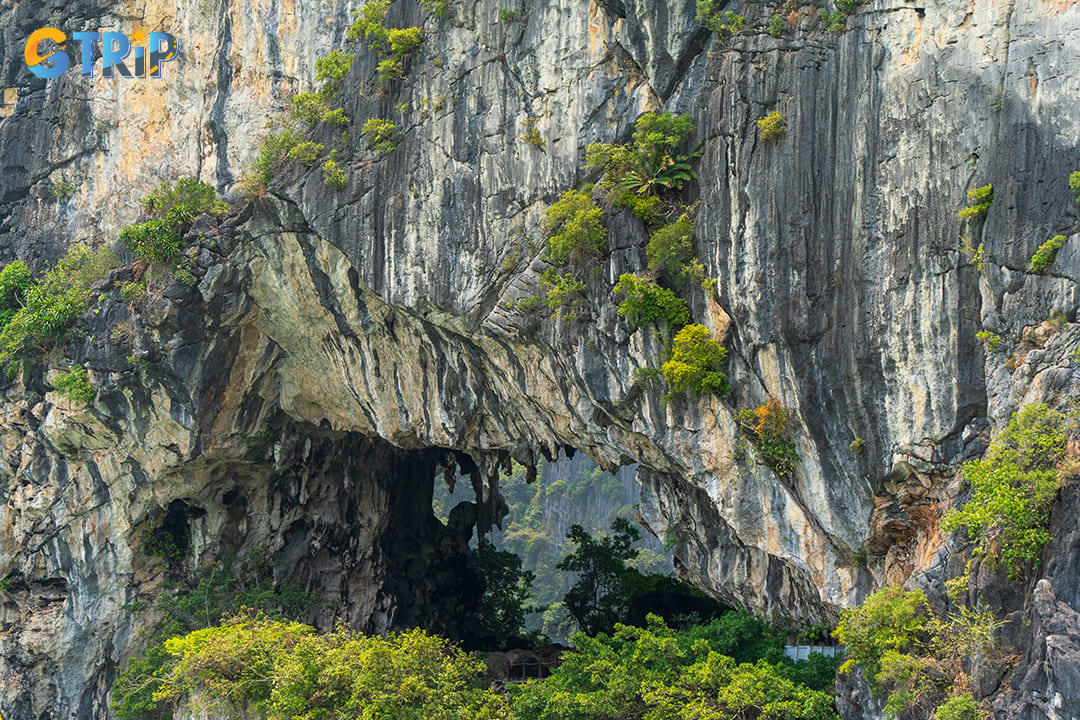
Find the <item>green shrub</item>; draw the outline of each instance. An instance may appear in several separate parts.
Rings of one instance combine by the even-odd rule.
[[[376,68],[378,80],[383,87],[387,87],[393,82],[401,78],[405,72],[401,61],[395,58],[389,58],[380,62]]]
[[[687,182],[697,177],[690,164],[702,151],[700,146],[692,150],[687,149],[687,140],[696,131],[690,116],[667,113],[659,115],[650,111],[637,118],[632,144],[628,145],[592,143],[586,147],[586,168],[602,168],[604,172],[603,186],[612,189],[617,197],[628,191],[643,195],[653,195],[666,191],[678,191]]]
[[[792,474],[799,459],[794,442],[790,439],[791,417],[792,411],[771,396],[768,401],[754,410],[746,409],[735,414],[735,420],[751,443],[761,452],[768,466],[781,476]]]
[[[1075,172],[1071,173],[1069,180],[1069,187],[1077,194],[1076,201],[1080,203],[1080,170]]]
[[[976,332],[976,338],[983,342],[987,352],[995,352],[1001,339],[1001,338],[997,333],[987,330]]]
[[[391,0],[370,0],[354,12],[355,19],[347,33],[347,39],[364,39],[377,49],[383,49],[388,44],[388,34],[385,24],[385,16],[391,4]]]
[[[349,119],[342,108],[338,108],[331,110],[325,110],[320,119],[324,122],[328,122],[337,128],[349,122]]]
[[[409,27],[407,28],[396,28],[388,30],[388,41],[391,51],[395,57],[400,59],[419,48],[423,42],[423,33],[420,27]]]
[[[656,229],[668,223],[667,217],[661,214],[663,203],[660,197],[653,195],[642,196],[630,190],[625,190],[614,198],[613,205],[617,207],[624,207],[630,210],[632,214],[642,220],[649,229]]]
[[[587,185],[578,190],[569,190],[546,211],[545,226],[549,233],[547,241],[547,257],[554,265],[565,265],[572,261],[601,257],[607,249],[606,231],[601,223],[602,211],[591,196],[592,185]]]
[[[993,197],[993,190],[992,183],[988,185],[974,188],[967,193],[969,200],[969,205],[958,212],[958,217],[963,220],[975,219],[985,216],[991,206]]]
[[[762,140],[771,141],[779,140],[786,129],[786,120],[782,112],[775,110],[769,113],[765,116],[757,120],[758,135]]]
[[[862,4],[863,0],[836,0],[836,5],[839,11],[846,15],[850,15],[855,13],[860,5]]]
[[[945,703],[938,707],[934,716],[935,720],[982,720],[983,717],[973,696],[968,692],[949,698]]]
[[[321,167],[323,173],[324,185],[336,191],[342,190],[346,185],[349,177],[345,171],[334,158],[328,158]]]
[[[1051,538],[1048,530],[1050,511],[1057,491],[1058,475],[1056,465],[1066,457],[1066,416],[1042,404],[1030,404],[1015,414],[1006,427],[991,444],[984,458],[970,461],[963,465],[964,474],[971,487],[971,496],[964,505],[947,513],[942,519],[941,528],[951,532],[962,528],[976,545],[975,552],[991,567],[1001,561],[1005,563],[1012,578],[1019,578],[1028,566],[1039,567],[1042,549]],[[1000,540],[1000,551],[994,547],[994,540]]]
[[[424,10],[432,15],[436,19],[440,19],[448,13],[450,6],[450,0],[420,0],[420,3]]]
[[[677,328],[687,324],[690,319],[689,310],[685,301],[675,296],[673,292],[660,286],[653,281],[631,274],[622,274],[614,290],[616,295],[625,295],[617,308],[620,315],[629,319],[635,326],[639,327],[662,321],[670,328]]]
[[[708,329],[701,325],[694,324],[685,326],[675,335],[670,359],[662,365],[662,370],[670,389],[667,399],[690,388],[698,395],[731,392],[726,375],[719,370],[726,358],[726,349],[713,339]]]
[[[839,672],[846,672],[856,665],[866,668],[867,679],[876,686],[882,659],[887,651],[908,652],[923,647],[926,639],[924,633],[929,629],[932,619],[926,597],[922,590],[905,591],[900,587],[890,587],[877,592],[867,598],[861,606],[843,610],[834,635],[846,648],[847,659],[841,667]]]
[[[119,288],[120,297],[125,300],[137,300],[142,298],[146,292],[147,282],[145,277],[142,279],[122,283]]]
[[[681,291],[685,286],[688,280],[695,276],[698,269],[694,262],[693,236],[694,232],[693,222],[687,214],[683,214],[677,221],[666,225],[657,230],[650,238],[647,245],[648,266],[652,270],[665,272],[675,288]]]
[[[1064,244],[1067,238],[1063,235],[1056,235],[1042,244],[1033,255],[1031,259],[1031,271],[1037,273],[1043,273],[1052,265],[1056,257],[1057,252]]]
[[[177,224],[166,219],[158,219],[140,223],[124,228],[119,235],[119,239],[137,256],[158,265],[169,266],[175,265],[180,260],[185,247],[180,234],[180,229]]]
[[[297,617],[315,602],[314,594],[305,593],[299,584],[288,577],[275,588],[266,553],[252,550],[243,562],[229,556],[203,570],[196,587],[167,589],[156,603],[155,610],[160,619],[150,630],[146,649],[129,660],[119,671],[110,692],[111,709],[116,720],[170,720],[174,714],[166,699],[170,689],[165,683],[177,659],[166,650],[165,641],[199,629],[210,627],[241,611],[269,613],[272,618]]]
[[[288,152],[298,144],[304,141],[303,136],[298,131],[291,129],[286,129],[279,133],[270,132],[263,138],[255,164],[258,181],[268,186],[272,179],[284,166],[288,160]]]
[[[399,133],[398,128],[394,122],[387,119],[371,118],[362,125],[362,132],[368,139],[369,147],[380,155],[388,154],[396,150],[396,139]]]
[[[849,450],[856,454],[861,454],[864,450],[865,445],[865,441],[861,437],[857,437],[849,444]]]
[[[21,306],[11,315],[0,333],[0,365],[6,365],[17,360],[29,360],[39,356],[59,342],[88,308],[91,300],[90,286],[117,264],[115,256],[109,247],[95,251],[83,245],[71,246],[66,256],[29,288],[22,285],[25,276],[19,268],[9,273],[8,279],[22,295]]]
[[[154,218],[165,218],[173,211],[179,208],[185,213],[190,213],[192,220],[199,215],[205,213],[213,215],[219,215],[229,210],[229,205],[217,197],[215,190],[208,184],[193,178],[181,178],[172,185],[166,183],[142,198],[142,207]]]
[[[726,33],[734,35],[741,31],[744,23],[744,17],[731,11],[720,11],[722,3],[715,0],[699,0],[697,4],[697,12],[696,17],[698,21],[707,28],[718,34]]]
[[[776,39],[782,36],[784,24],[784,19],[782,15],[778,14],[774,14],[767,23],[767,32]]]
[[[4,328],[23,304],[26,294],[33,286],[33,277],[28,267],[23,261],[14,261],[5,266],[0,272],[0,332]]]
[[[50,189],[55,199],[63,201],[71,197],[77,189],[75,185],[69,182],[63,180],[53,181]]]
[[[328,99],[338,91],[351,66],[354,55],[345,53],[335,48],[329,55],[316,60],[315,66],[316,74],[316,81],[320,83],[320,92],[322,96]]]
[[[829,13],[823,11],[820,16],[821,26],[832,32],[841,33],[846,29],[846,16],[843,12]]]
[[[586,307],[585,284],[568,274],[559,273],[553,268],[548,268],[541,276],[541,286],[545,291],[545,301],[550,309],[557,311],[571,319],[576,318]]]
[[[89,404],[94,398],[96,393],[90,385],[87,370],[81,365],[74,365],[69,372],[58,374],[53,381],[53,387],[59,393],[74,402]]]
[[[290,117],[295,120],[313,126],[317,124],[327,110],[326,101],[322,95],[315,93],[296,93],[290,100]]]
[[[293,146],[288,153],[288,158],[308,166],[312,165],[316,160],[318,155],[322,153],[324,147],[322,143],[317,143],[310,141],[306,141]]]
[[[517,16],[517,12],[518,11],[506,8],[501,8],[498,14],[498,20],[502,22],[510,22],[515,20]]]

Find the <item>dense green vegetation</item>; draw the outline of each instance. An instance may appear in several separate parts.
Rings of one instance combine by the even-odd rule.
[[[959,218],[963,220],[976,219],[985,216],[991,206],[993,198],[993,188],[991,184],[974,188],[967,193],[968,200],[968,206],[960,210],[958,213]]]
[[[547,245],[547,257],[554,265],[561,266],[591,258],[598,258],[605,254],[607,247],[606,231],[601,222],[603,213],[591,196],[592,186],[586,185],[578,190],[571,189],[565,192],[560,200],[550,205],[545,216],[545,225],[548,232]]]
[[[521,557],[512,552],[498,549],[488,538],[480,538],[470,555],[470,566],[480,575],[483,591],[479,605],[475,611],[483,636],[501,642],[521,636],[525,633],[526,615],[534,609],[529,603],[532,596],[531,587],[535,577],[533,572],[522,569]]]
[[[35,281],[31,280],[25,266],[20,263],[11,263],[0,275],[0,293],[4,294],[1,320],[6,319],[0,332],[0,366],[14,367],[13,362],[38,360],[66,336],[68,332],[88,308],[92,299],[91,286],[117,264],[115,256],[108,247],[95,251],[84,245],[73,245],[62,259],[42,277]]]
[[[975,545],[975,552],[992,566],[1001,560],[1008,567],[1010,577],[1021,577],[1029,567],[1038,568],[1043,547],[1051,538],[1049,531],[1050,512],[1062,472],[1058,467],[1066,458],[1067,425],[1073,420],[1043,404],[1030,404],[1014,414],[1006,427],[992,442],[984,458],[964,463],[964,474],[971,487],[971,496],[963,506],[946,514],[942,520],[942,528],[948,531],[963,529]]]
[[[980,668],[999,665],[1004,657],[994,635],[1002,624],[987,607],[963,605],[961,596],[966,593],[966,577],[958,578],[964,592],[951,594],[960,607],[945,617],[934,615],[922,590],[906,591],[897,587],[884,589],[872,595],[859,607],[844,610],[834,635],[846,646],[848,658],[840,670],[844,672],[860,665],[875,692],[886,698],[885,714],[894,719],[905,711],[916,710],[919,717],[928,717],[937,709],[937,718],[950,717],[967,718],[977,706],[972,695]]]
[[[758,134],[761,139],[769,141],[775,141],[780,139],[786,130],[786,120],[782,112],[774,110],[757,120],[757,124]]]
[[[638,327],[663,321],[669,328],[677,328],[687,324],[690,319],[690,313],[686,302],[671,291],[658,285],[655,281],[632,274],[621,274],[619,281],[614,289],[614,294],[623,296],[618,309],[620,315],[627,318]]]
[[[661,227],[652,234],[648,242],[646,250],[650,270],[662,272],[672,287],[682,292],[690,281],[700,282],[704,277],[704,269],[694,254],[693,242],[694,226],[688,214],[684,213],[677,220]]]
[[[58,374],[55,378],[53,384],[56,391],[62,395],[75,402],[87,404],[93,400],[95,393],[89,382],[87,370],[81,365],[75,365],[69,372]]]
[[[219,625],[169,639],[162,645],[164,669],[158,674],[153,697],[158,709],[192,699],[195,709],[269,720],[403,719],[426,720],[687,720],[761,717],[789,720],[833,720],[838,717],[830,691],[836,664],[818,656],[811,662],[792,663],[781,657],[779,633],[746,613],[733,612],[709,624],[674,631],[653,615],[645,629],[618,625],[611,634],[576,637],[577,648],[567,653],[551,677],[514,687],[508,695],[493,691],[483,663],[445,640],[415,629],[381,638],[362,635],[341,627],[322,635],[309,626],[249,613],[229,617]]]
[[[1058,250],[1064,245],[1066,238],[1064,235],[1056,235],[1045,242],[1039,247],[1031,259],[1031,268],[1032,272],[1041,273],[1045,272],[1054,261]]]
[[[650,112],[640,116],[636,122],[631,145],[592,143],[586,147],[586,167],[603,169],[602,184],[616,196],[629,192],[642,196],[655,196],[664,192],[677,191],[697,176],[690,162],[701,154],[701,148],[690,149],[687,142],[695,129],[690,117],[667,112],[660,114]]]
[[[159,598],[155,610],[161,616],[149,634],[146,650],[130,659],[120,670],[111,690],[111,709],[118,720],[164,720],[173,716],[166,700],[172,696],[167,681],[174,669],[175,657],[166,646],[166,641],[200,629],[212,627],[242,611],[263,612],[274,618],[297,618],[314,602],[314,598],[289,579],[275,586],[270,577],[270,566],[264,553],[254,552],[244,559],[227,558],[203,572],[196,586],[191,588],[173,585]],[[126,608],[131,612],[145,612],[140,603]]]
[[[792,411],[772,397],[756,409],[747,409],[739,411],[734,418],[744,435],[760,452],[768,466],[778,475],[787,475],[792,474],[799,459],[795,445],[791,438],[791,419]],[[853,452],[861,452],[862,442],[857,438],[851,445]]]
[[[720,369],[726,357],[726,349],[713,339],[708,329],[701,325],[687,325],[674,336],[670,359],[663,363],[662,371],[671,389],[668,398],[691,389],[698,395],[713,393],[723,394],[731,391],[727,377]]]
[[[1080,203],[1080,171],[1071,172],[1069,179],[1069,187],[1077,194],[1076,201]]]
[[[174,269],[178,267],[186,246],[183,240],[183,233],[200,214],[219,215],[229,210],[228,204],[218,198],[210,185],[194,179],[185,178],[179,180],[173,185],[166,183],[143,198],[142,206],[152,219],[124,228],[118,238],[137,256],[154,264]]]

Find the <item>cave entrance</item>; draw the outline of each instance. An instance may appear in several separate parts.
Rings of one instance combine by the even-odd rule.
[[[574,548],[567,538],[572,525],[580,525],[592,536],[608,534],[614,520],[621,517],[636,521],[641,488],[635,477],[636,465],[624,466],[614,473],[606,472],[581,452],[567,455],[562,450],[553,461],[541,460],[536,469],[536,479],[529,483],[527,469],[515,463],[509,476],[500,478],[499,491],[510,510],[499,527],[492,528],[486,535],[496,548],[513,552],[521,558],[523,570],[534,572],[533,603],[541,607],[549,607],[560,601],[575,581],[573,574],[558,570],[555,565]],[[639,555],[627,564],[643,573],[674,574],[673,558],[660,539],[641,527],[641,539],[634,543]],[[436,481],[432,501],[433,514],[446,525],[455,506],[475,500],[468,477],[459,472],[452,492],[447,482]],[[539,630],[557,642],[565,643],[573,629],[568,618],[555,609],[528,616],[526,630]],[[478,535],[473,534],[469,547],[476,548]]]

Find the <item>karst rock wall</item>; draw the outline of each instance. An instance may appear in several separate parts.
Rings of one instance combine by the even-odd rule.
[[[115,665],[137,647],[140,620],[122,606],[156,591],[140,557],[142,531],[171,511],[190,514],[189,573],[234,545],[284,550],[281,568],[339,601],[339,615],[371,630],[415,622],[453,629],[453,597],[427,569],[438,554],[461,554],[461,534],[430,522],[430,483],[447,450],[468,452],[487,479],[510,457],[528,465],[560,447],[575,447],[606,467],[637,463],[644,518],[657,533],[675,528],[683,577],[725,600],[810,618],[829,615],[878,587],[942,571],[950,554],[936,521],[957,497],[956,470],[1022,403],[1076,393],[1076,324],[1050,337],[1036,329],[1056,309],[1075,322],[1080,276],[1080,210],[1065,182],[1080,163],[1080,4],[1073,2],[867,2],[838,34],[820,28],[816,6],[789,10],[780,39],[763,31],[773,7],[744,4],[745,32],[720,39],[695,22],[695,2],[543,2],[500,20],[501,2],[452,3],[447,18],[433,19],[411,0],[394,3],[388,25],[423,25],[426,39],[403,80],[384,93],[374,91],[375,53],[344,38],[356,4],[241,1],[34,3],[0,2],[0,81],[17,99],[0,120],[0,264],[21,258],[40,271],[74,242],[105,243],[138,217],[138,199],[165,180],[194,175],[226,192],[251,167],[268,120],[284,111],[290,92],[312,88],[315,60],[339,46],[357,54],[340,94],[352,136],[340,159],[350,178],[342,191],[327,189],[318,168],[293,167],[273,182],[270,194],[218,223],[197,222],[196,286],[159,288],[140,306],[103,296],[51,365],[84,362],[99,393],[89,408],[74,407],[50,390],[47,373],[4,385],[0,433],[0,576],[12,578],[0,617],[0,712],[6,718],[100,718]],[[732,396],[661,400],[634,376],[664,350],[656,336],[619,318],[610,290],[621,273],[644,268],[645,229],[625,211],[607,214],[610,254],[589,282],[589,312],[578,321],[525,317],[509,301],[537,292],[543,212],[564,190],[592,177],[582,167],[588,142],[627,140],[639,113],[664,109],[692,115],[705,149],[686,199],[697,204],[695,248],[718,292],[693,297],[693,314],[728,345]],[[163,80],[34,79],[22,63],[22,42],[45,23],[71,30],[144,26],[176,33],[182,52]],[[761,404],[770,394],[795,410],[799,468],[792,479],[736,465],[734,411]],[[404,130],[396,150],[382,158],[369,151],[359,127],[370,117],[392,118]],[[964,226],[956,216],[968,189],[993,182],[995,199],[986,219]],[[1054,233],[1069,237],[1046,276],[1027,272],[1033,250]],[[778,143],[759,139],[754,121],[773,109],[784,113],[788,129]],[[498,517],[497,491],[478,481],[480,519]],[[988,355],[974,334],[985,326],[1004,337],[1002,351]],[[271,457],[250,457],[250,439],[273,427]],[[981,269],[960,252],[962,233],[983,250]],[[422,539],[403,558],[394,532]],[[77,188],[61,201],[49,189],[59,179]],[[313,135],[330,146],[340,132],[323,125]],[[543,147],[522,138],[531,117]],[[1078,609],[1074,587],[1056,598]]]

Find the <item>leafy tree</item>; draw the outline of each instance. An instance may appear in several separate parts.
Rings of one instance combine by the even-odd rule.
[[[484,635],[502,641],[521,635],[524,631],[525,615],[533,610],[528,603],[531,597],[531,585],[535,578],[534,573],[522,570],[522,559],[512,551],[498,550],[489,539],[482,537],[477,546],[470,554],[470,564],[479,574],[482,579],[484,591],[476,612]]]
[[[607,242],[606,232],[601,222],[603,212],[591,197],[592,185],[585,185],[579,190],[569,190],[547,210],[544,223],[549,233],[547,241],[547,255],[554,265],[565,265],[571,261],[601,257],[606,250]]]
[[[1066,457],[1066,416],[1042,404],[1030,404],[1015,414],[1001,434],[992,442],[984,458],[964,463],[964,475],[971,485],[971,496],[963,506],[948,513],[942,518],[942,528],[948,531],[963,529],[976,545],[975,551],[991,565],[1004,560],[1011,577],[1018,578],[1028,565],[1039,566],[1042,549],[1051,538],[1048,530],[1050,511],[1057,492],[1058,473],[1056,466]],[[1000,552],[991,552],[991,542],[1000,540]]]
[[[618,311],[621,316],[626,317],[635,325],[639,327],[662,321],[670,328],[676,328],[684,325],[690,321],[689,309],[685,301],[678,297],[670,290],[661,287],[654,281],[629,273],[621,274],[619,281],[613,290],[615,294],[624,296],[619,305]]]
[[[706,327],[698,324],[691,324],[681,329],[674,338],[670,359],[662,365],[662,371],[671,389],[665,400],[690,388],[698,395],[730,392],[727,376],[719,370],[726,357],[726,349],[717,342]]]
[[[681,189],[685,183],[698,177],[691,165],[692,160],[701,155],[701,148],[687,149],[687,140],[696,131],[690,116],[648,112],[636,120],[632,143],[628,145],[593,143],[586,147],[586,167],[604,170],[604,186],[613,190],[617,196],[627,191],[642,195],[653,195]]]
[[[617,518],[611,525],[611,534],[596,540],[579,525],[572,525],[567,537],[575,544],[575,549],[556,566],[559,570],[578,573],[578,579],[563,599],[564,604],[582,631],[589,635],[610,631],[616,623],[627,620],[633,598],[651,589],[648,577],[627,566],[626,562],[636,557],[639,551],[632,544],[640,538],[640,532],[627,518]]]

